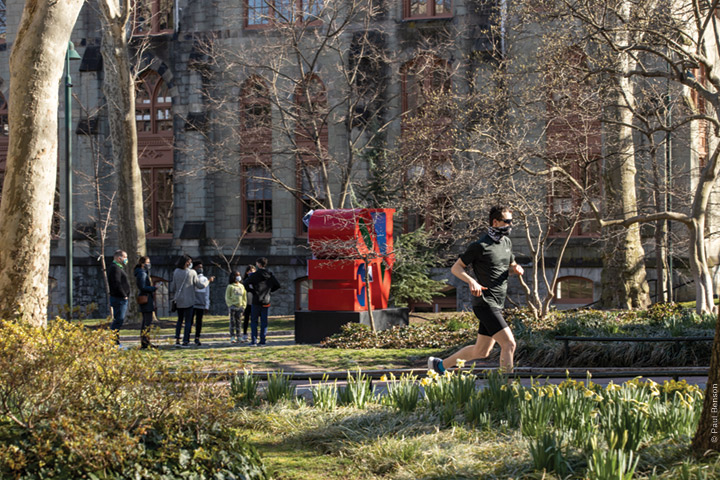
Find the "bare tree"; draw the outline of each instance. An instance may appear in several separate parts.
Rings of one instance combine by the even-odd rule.
[[[113,156],[118,173],[117,177],[118,185],[118,231],[120,248],[128,252],[131,259],[146,254],[146,244],[142,184],[138,158],[138,149],[135,113],[135,69],[131,61],[128,40],[131,31],[128,26],[132,11],[133,2],[116,0],[98,0],[102,30],[102,52],[105,74],[103,81],[103,90],[106,97]]]
[[[63,70],[65,55],[71,32],[83,4],[83,0],[69,0],[63,3],[28,0],[25,4],[10,58],[10,97],[12,101],[9,106],[9,147],[0,216],[0,318],[25,321],[35,325],[46,325],[47,313],[50,233],[57,168],[57,115],[59,83]]]

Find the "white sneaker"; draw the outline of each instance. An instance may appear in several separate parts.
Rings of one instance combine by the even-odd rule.
[[[243,342],[247,342],[248,341],[248,337],[247,334],[243,334],[242,339]]]

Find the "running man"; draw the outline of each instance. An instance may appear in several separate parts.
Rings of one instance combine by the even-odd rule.
[[[468,284],[472,295],[473,311],[479,321],[478,336],[475,344],[467,346],[444,360],[433,357],[428,358],[428,368],[442,374],[446,369],[456,366],[458,360],[469,360],[487,358],[496,342],[501,346],[500,365],[501,372],[509,373],[513,370],[513,358],[516,345],[514,337],[502,315],[506,296],[508,276],[512,273],[522,276],[524,269],[516,263],[512,250],[512,243],[509,238],[512,222],[512,213],[507,207],[495,206],[490,209],[488,232],[477,241],[470,244],[467,249],[453,265],[451,271],[456,277]],[[471,264],[476,278],[471,277],[465,270]]]

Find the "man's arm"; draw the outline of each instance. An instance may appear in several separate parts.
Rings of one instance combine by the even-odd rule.
[[[468,284],[470,291],[473,296],[482,296],[482,290],[486,290],[488,288],[481,285],[465,271],[467,266],[460,258],[455,263],[451,268],[451,273],[458,278]]]

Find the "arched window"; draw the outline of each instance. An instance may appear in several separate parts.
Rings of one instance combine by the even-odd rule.
[[[546,151],[549,162],[566,170],[587,192],[597,205],[601,197],[601,164],[602,148],[601,109],[596,90],[585,78],[587,59],[582,50],[571,48],[557,57],[563,61],[552,62],[548,65],[545,79],[548,93],[547,104]],[[549,226],[551,234],[562,235],[569,233],[574,236],[596,236],[599,232],[599,226],[581,192],[562,174],[554,174],[551,179],[548,201],[553,220]],[[568,231],[577,215],[580,220],[573,230]]]
[[[240,113],[239,140],[242,175],[242,227],[249,237],[269,237],[272,233],[272,184],[270,178],[270,172],[272,156],[272,113],[267,83],[260,76],[252,76],[243,83],[240,98]]]
[[[327,166],[328,156],[328,117],[327,92],[324,84],[317,75],[308,75],[298,86],[295,93],[295,101],[297,108],[295,135],[295,140],[297,171],[297,186],[301,194],[297,204],[296,226],[298,235],[306,235],[307,227],[303,224],[302,219],[307,212],[312,209],[322,208],[327,200],[326,189],[326,180],[321,166]]]
[[[447,18],[452,17],[452,0],[403,0],[403,18]]]
[[[586,278],[575,276],[567,276],[559,278],[556,286],[554,303],[559,304],[580,304],[585,305],[594,302],[594,284],[592,280]]]
[[[136,119],[138,134],[138,159],[142,175],[146,232],[149,237],[171,237],[173,232],[174,187],[173,180],[173,132],[172,99],[167,85],[157,71],[149,70],[136,83]]]

